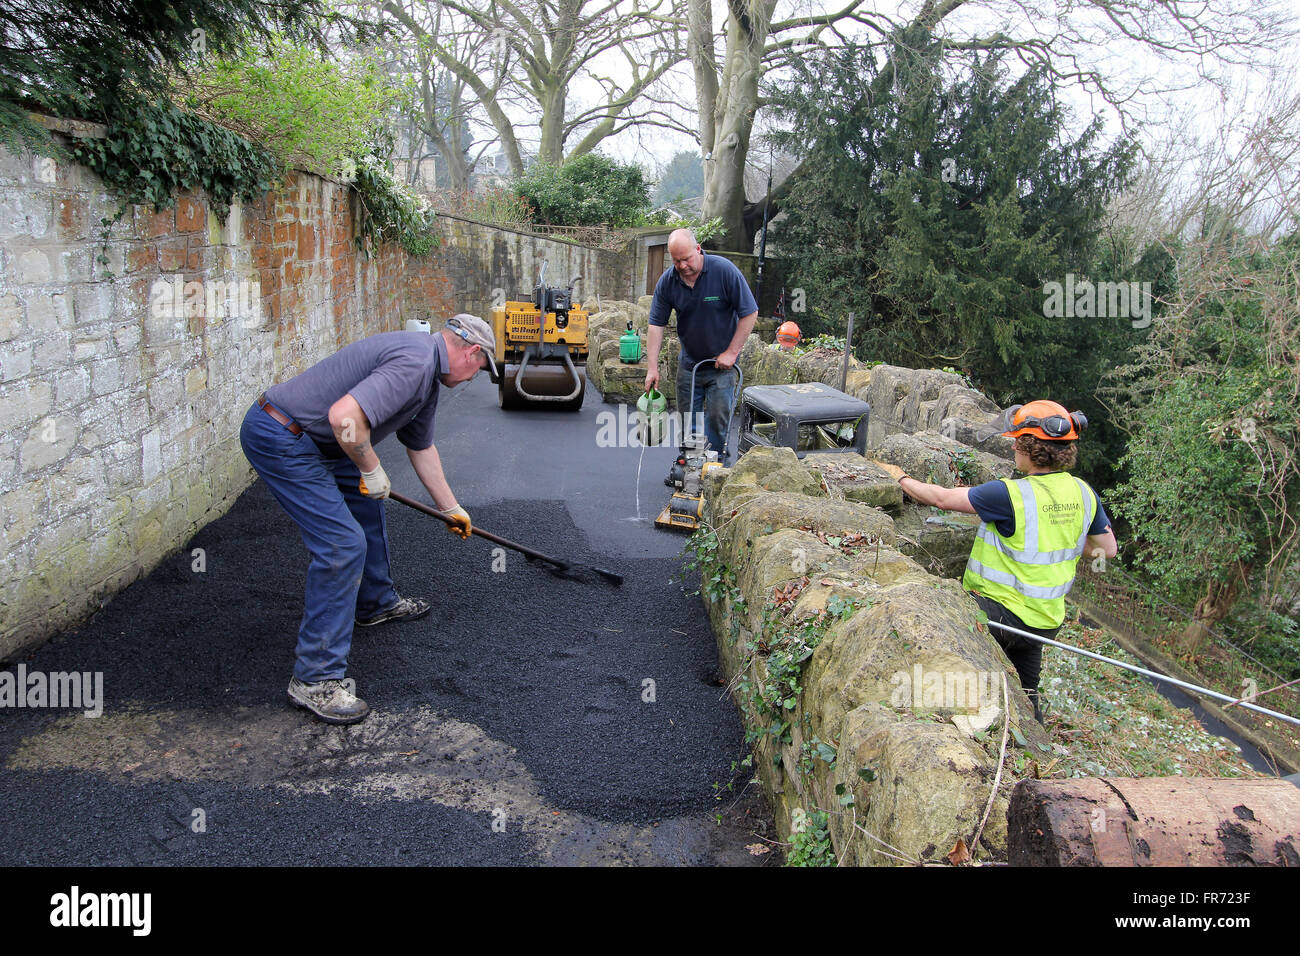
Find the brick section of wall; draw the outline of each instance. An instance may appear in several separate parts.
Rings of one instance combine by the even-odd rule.
[[[114,218],[119,203],[89,171],[43,157],[0,150],[0,581],[0,660],[76,622],[186,541],[197,528],[221,514],[252,479],[238,442],[239,422],[257,393],[362,336],[402,327],[412,297],[424,298],[447,286],[432,263],[412,264],[412,285],[407,287],[407,256],[387,244],[369,259],[355,247],[355,205],[349,188],[306,174],[291,174],[281,190],[218,219],[203,195],[180,195],[173,209],[130,206],[101,242],[101,220]]]

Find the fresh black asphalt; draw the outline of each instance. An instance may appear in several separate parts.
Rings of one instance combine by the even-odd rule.
[[[716,794],[744,753],[738,716],[717,685],[715,645],[701,603],[681,576],[681,538],[649,525],[668,495],[662,483],[672,450],[598,447],[599,416],[618,413],[590,392],[580,413],[503,412],[495,407],[495,388],[482,377],[440,406],[437,441],[449,480],[478,526],[568,560],[609,568],[626,576],[622,587],[558,576],[475,537],[463,542],[435,520],[390,501],[387,512],[394,576],[400,593],[429,599],[434,611],[421,620],[356,630],[348,673],[377,715],[428,714],[469,725],[515,753],[552,813],[578,816],[594,825],[650,827],[663,820],[699,820],[699,833],[678,824],[656,861],[716,863],[717,838],[704,832],[721,806]],[[286,755],[276,770],[187,777],[184,772],[135,780],[129,767],[113,775],[76,763],[35,767],[10,760],[24,742],[69,719],[66,710],[10,710],[0,720],[0,864],[505,864],[554,862],[516,827],[493,831],[485,809],[415,798],[364,798],[356,792],[303,793],[291,788],[296,775],[320,781],[319,753],[309,747]],[[258,481],[225,514],[76,630],[57,637],[24,660],[29,670],[104,672],[105,719],[118,710],[205,715],[236,728],[244,713],[281,707],[321,741],[347,741],[352,729],[324,728],[285,701],[302,601],[306,556],[295,527]],[[427,501],[399,445],[391,438],[378,449],[397,489]],[[362,756],[329,768],[330,785],[371,772]],[[186,740],[131,740],[132,747],[172,752]],[[200,806],[208,817],[203,839],[193,839],[190,816]],[[195,549],[203,549],[204,571],[193,571]]]

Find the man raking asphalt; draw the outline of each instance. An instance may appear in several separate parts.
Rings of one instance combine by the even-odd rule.
[[[417,619],[431,611],[427,601],[398,595],[392,582],[383,501],[390,493],[390,482],[373,447],[392,433],[404,445],[416,474],[448,520],[450,530],[467,540],[473,530],[471,519],[447,483],[433,436],[439,389],[467,382],[485,368],[497,379],[492,333],[486,321],[465,313],[451,318],[439,333],[391,332],[367,337],[344,348],[286,382],[271,387],[247,410],[239,437],[248,460],[301,531],[309,556],[303,616],[298,636],[294,672],[287,691],[291,702],[328,722],[346,724],[363,720],[370,709],[344,680],[354,627]]]

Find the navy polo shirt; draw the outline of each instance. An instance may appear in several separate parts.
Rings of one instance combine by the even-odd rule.
[[[667,326],[670,310],[677,312],[677,331],[682,344],[681,369],[690,372],[698,362],[711,360],[729,348],[740,318],[757,312],[757,305],[744,277],[735,265],[721,256],[703,254],[703,266],[692,288],[682,281],[675,268],[668,268],[657,283],[649,314],[649,324],[662,327]]]

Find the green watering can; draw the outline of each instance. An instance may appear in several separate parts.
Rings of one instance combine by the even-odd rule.
[[[654,388],[642,395],[637,402],[637,408],[639,413],[638,432],[640,443],[644,446],[656,446],[662,444],[665,436],[667,421],[667,398]]]

